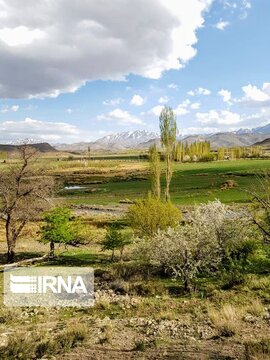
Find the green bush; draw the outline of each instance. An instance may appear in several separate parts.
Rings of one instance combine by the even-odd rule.
[[[210,153],[208,154],[203,156],[199,158],[199,162],[208,162],[216,160],[216,155],[214,153]]]
[[[129,245],[131,243],[132,239],[132,232],[127,229],[119,229],[115,226],[111,226],[108,230],[106,235],[104,239],[101,244],[102,246],[102,251],[110,250],[112,251],[112,255],[111,260],[114,261],[115,254],[115,250],[119,250],[120,254],[120,260],[124,259],[123,258],[123,254],[125,246]]]
[[[164,202],[159,199],[149,196],[145,199],[136,201],[135,204],[130,206],[127,214],[127,218],[130,225],[134,230],[136,234],[140,237],[150,237],[156,234],[160,230],[165,230],[168,228],[176,228],[179,224],[182,218],[182,214],[180,210],[171,203],[169,202]]]

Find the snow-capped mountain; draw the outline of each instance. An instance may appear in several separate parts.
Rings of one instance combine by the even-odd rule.
[[[61,151],[87,151],[88,147],[90,147],[92,151],[116,151],[130,149],[147,149],[154,144],[160,147],[159,133],[151,132],[144,130],[139,130],[131,132],[123,132],[109,135],[97,140],[94,142],[83,142],[72,144],[59,144],[54,146]],[[239,129],[238,131],[230,132],[223,132],[212,134],[181,136],[177,139],[190,143],[197,141],[210,141],[212,147],[217,148],[223,146],[227,147],[238,146],[250,146],[257,142],[265,140],[266,138],[270,138],[270,123],[268,125],[251,129]]]
[[[133,131],[117,133],[105,136],[93,142],[83,142],[72,144],[59,144],[55,145],[58,150],[67,151],[86,151],[90,147],[93,151],[100,150],[112,151],[117,150],[123,150],[131,148],[135,148],[142,144],[159,137],[159,133],[151,132],[144,130],[136,130],[138,131]]]
[[[123,132],[110,135],[104,137],[94,142],[93,145],[111,146],[109,145],[115,146],[119,145],[119,146],[127,148],[133,148],[140,144],[156,138],[159,137],[159,134],[153,132],[149,132],[145,130],[140,131],[139,129],[138,131],[128,132]]]
[[[267,124],[267,125],[250,129],[244,129],[242,128],[236,131],[235,133],[240,135],[245,134],[269,134],[270,132],[270,124]]]

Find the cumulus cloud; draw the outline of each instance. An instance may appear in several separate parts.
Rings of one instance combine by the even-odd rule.
[[[185,115],[189,113],[189,109],[188,109],[191,103],[192,102],[188,99],[186,100],[185,100],[177,106],[174,110],[175,115],[181,116]]]
[[[115,106],[120,104],[125,100],[123,99],[119,97],[119,98],[112,99],[103,101],[102,104],[108,106]]]
[[[53,142],[61,140],[63,137],[67,140],[74,140],[78,138],[80,134],[80,130],[76,126],[63,122],[54,122],[42,121],[29,118],[24,119],[26,120],[18,121],[8,121],[0,122],[0,141],[10,141],[18,139],[27,138],[33,138],[38,139],[41,141],[53,141]]]
[[[19,110],[19,105],[13,105],[11,106],[3,106],[0,110],[1,113],[16,112]]]
[[[169,99],[169,97],[167,96],[163,96],[161,97],[160,97],[158,102],[161,104],[165,104],[168,103]]]
[[[31,30],[24,26],[18,26],[14,28],[8,28],[8,27],[0,29],[0,40],[1,40],[9,46],[14,46],[31,44],[34,40],[40,39],[45,36],[45,33],[44,33],[38,29],[32,30]]]
[[[88,0],[67,1],[63,0],[53,1],[29,0],[22,6],[20,0],[1,0],[0,5],[1,20],[0,33],[0,97],[19,98],[56,96],[63,92],[74,92],[87,81],[99,79],[122,80],[131,73],[154,79],[159,78],[165,70],[182,68],[188,61],[196,55],[197,31],[204,23],[204,14],[214,0],[191,0],[187,2],[172,0],[139,0],[135,1],[125,0],[104,1]]]
[[[226,27],[227,27],[231,24],[227,21],[222,21],[222,20],[217,23],[215,25],[216,28],[222,31],[224,31]]]
[[[155,106],[146,113],[148,114],[158,116],[159,116],[164,107],[165,106],[160,105],[156,105],[158,106]],[[145,114],[144,112],[143,115]]]
[[[144,123],[138,117],[131,115],[128,111],[120,109],[121,108],[117,108],[106,114],[102,114],[97,116],[97,119],[100,120],[111,121],[120,125],[130,125],[134,124],[141,125]]]
[[[173,110],[174,114],[177,116],[183,116],[189,113],[191,109],[192,110],[199,109],[200,105],[200,103],[192,103],[188,98],[177,105]],[[142,115],[148,114],[150,115],[159,116],[164,107],[163,105],[156,105],[146,113],[142,113]]]
[[[177,90],[178,89],[178,85],[177,85],[174,83],[170,83],[168,86],[169,89],[172,89]]]
[[[194,103],[193,102],[190,106],[191,109],[194,110],[201,108],[200,107],[200,103],[198,102]]]
[[[146,98],[143,98],[142,96],[135,94],[132,98],[130,104],[133,105],[137,106],[141,106],[146,102]]]
[[[255,104],[269,106],[270,104],[270,83],[264,83],[261,89],[260,89],[256,86],[249,84],[245,86],[241,87],[244,93],[244,97],[239,101],[250,105],[257,105]]]
[[[238,124],[243,121],[244,121],[244,119],[240,114],[231,112],[226,110],[219,111],[213,110],[208,111],[210,112],[202,113],[197,113],[196,116],[197,120],[202,124],[209,124],[214,125],[212,124],[223,125],[234,125]]]
[[[198,89],[188,91],[188,93],[187,94],[191,96],[202,95],[207,96],[211,94],[211,91],[205,88],[201,87],[197,88]]]
[[[231,92],[227,90],[223,89],[222,89],[218,92],[218,96],[219,95],[221,96],[223,101],[226,103],[230,103],[231,97]]]

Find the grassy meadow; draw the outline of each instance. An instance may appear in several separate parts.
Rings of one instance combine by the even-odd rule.
[[[218,199],[225,203],[244,203],[249,202],[250,196],[247,192],[256,188],[258,184],[258,175],[270,171],[270,160],[241,160],[231,161],[223,161],[204,163],[187,163],[175,164],[174,169],[174,174],[171,185],[171,198],[174,203],[178,205],[193,205],[213,200]],[[143,196],[147,195],[150,189],[150,185],[147,162],[133,162],[127,163],[107,160],[102,162],[102,171],[98,172],[100,168],[99,161],[94,162],[90,162],[90,171],[94,168],[94,175],[88,177],[85,169],[81,170],[77,169],[73,171],[77,173],[72,177],[65,168],[63,176],[66,174],[66,185],[82,185],[81,189],[62,190],[58,195],[64,198],[68,204],[91,204],[114,205],[118,203],[122,200],[134,200]],[[221,186],[228,180],[234,180],[236,183],[236,187],[224,191]],[[162,180],[162,185],[164,185],[165,180],[163,175]],[[88,184],[84,182],[87,177]]]
[[[115,262],[111,262],[111,251],[101,251],[101,243],[111,222],[125,222],[125,212],[130,202],[147,195],[150,189],[148,162],[132,158],[84,160],[78,158],[57,160],[56,156],[47,156],[38,160],[35,166],[46,167],[58,184],[54,199],[56,205],[69,205],[81,219],[88,243],[78,248],[56,245],[56,258],[42,262],[43,266],[55,265],[92,266],[95,270],[96,303],[94,307],[87,309],[59,308],[7,308],[1,305],[0,312],[0,359],[7,359],[148,359],[208,359],[225,360],[240,359],[261,360],[270,358],[270,251],[262,248],[252,256],[244,270],[245,280],[231,286],[227,274],[220,278],[201,274],[196,281],[195,291],[191,294],[185,293],[179,282],[140,262],[134,255],[135,244],[128,246],[121,262],[117,253]],[[270,160],[252,160],[218,161],[206,163],[178,163],[174,165],[174,174],[171,185],[171,200],[182,210],[217,199],[231,206],[244,206],[252,200],[248,192],[259,187],[258,175],[270,172]],[[39,227],[42,223],[38,221],[29,224],[17,244],[16,252],[18,260],[41,256],[48,252],[49,246],[39,242]],[[4,265],[6,248],[4,225],[0,222],[0,262]],[[222,185],[229,180],[234,180],[235,187],[224,190]],[[0,163],[0,172],[7,170],[8,164]],[[162,174],[162,187],[165,182]],[[1,271],[1,285],[3,275]]]

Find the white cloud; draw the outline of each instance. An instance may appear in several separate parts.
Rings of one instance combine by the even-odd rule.
[[[198,96],[199,95],[204,95],[206,96],[211,94],[211,91],[205,88],[200,87],[200,88],[197,89]]]
[[[249,102],[264,102],[270,100],[270,83],[264,83],[262,89],[257,88],[257,87],[250,84],[246,86],[243,86],[242,89],[244,92],[245,96],[242,100]]]
[[[17,112],[19,109],[19,105],[14,105],[12,106],[11,107],[11,111],[13,112]]]
[[[96,80],[122,80],[130,73],[154,79],[159,79],[164,71],[183,68],[187,62],[196,55],[197,31],[204,23],[204,14],[214,0],[191,0],[187,2],[174,0],[107,0],[47,1],[28,0],[23,7],[18,0],[0,0],[0,13],[6,15],[1,17],[0,38],[0,98],[19,98],[57,96],[62,92],[74,92],[87,81]]]
[[[209,134],[218,132],[218,128],[214,127],[191,127],[187,128],[181,129],[181,135],[190,135],[205,134]]]
[[[163,96],[161,97],[160,97],[158,102],[161,104],[165,104],[168,103],[169,99],[169,97],[167,96]]]
[[[137,106],[141,106],[146,102],[146,98],[143,98],[142,96],[135,94],[132,98],[130,104],[133,105]]]
[[[190,103],[192,102],[188,99],[187,99],[183,101],[174,108],[173,111],[176,116],[183,116],[189,113],[191,109],[193,109],[191,110],[197,109],[200,107],[200,103]],[[159,116],[164,107],[163,105],[157,105],[151,109],[147,112],[146,113],[142,113],[142,115],[148,114],[151,115]]]
[[[74,111],[70,108],[69,108],[65,110],[67,111],[66,112],[69,114],[70,114]]]
[[[132,115],[127,111],[123,110],[119,108],[117,108],[106,114],[98,115],[97,118],[100,121],[104,120],[109,121],[116,122],[117,124],[124,125],[128,125],[135,124],[142,125],[143,123],[140,119]]]
[[[231,99],[231,92],[227,90],[223,89],[222,89],[218,92],[218,96],[219,94],[222,98],[222,99],[225,103],[229,103]]]
[[[191,96],[200,95],[202,95],[207,96],[211,94],[211,91],[205,88],[201,87],[197,88],[198,89],[188,91],[187,94]]]
[[[0,112],[3,113],[13,112],[17,112],[19,109],[19,105],[11,105],[13,106],[8,107],[10,106],[5,106],[1,108]]]
[[[190,106],[191,109],[194,110],[201,108],[200,107],[200,103],[198,102],[194,103],[193,102]]]
[[[35,40],[41,39],[46,34],[38,29],[31,30],[24,26],[18,26],[14,28],[8,28],[8,27],[0,29],[0,40],[1,40],[6,44],[11,47],[21,45],[26,45],[30,44]]]
[[[103,101],[102,104],[108,106],[115,106],[120,104],[125,101],[123,99],[119,97],[119,98],[112,99]]]
[[[227,27],[231,24],[230,23],[226,21],[222,21],[222,20],[217,23],[215,25],[216,28],[222,31],[224,31],[226,27]]]
[[[181,116],[185,115],[189,113],[189,109],[188,109],[191,103],[189,99],[184,100],[182,103],[181,103],[173,110],[175,114],[176,115]]]
[[[161,111],[163,110],[164,106],[160,105],[158,105],[154,107],[146,113],[151,114],[156,116],[160,116]]]
[[[63,141],[63,138],[68,139],[74,140],[78,138],[80,134],[80,130],[76,126],[63,122],[52,122],[36,120],[29,118],[24,119],[26,120],[18,121],[8,121],[0,122],[0,141],[11,141],[20,138],[32,138],[39,139],[43,141]]]
[[[224,9],[229,9],[230,11],[230,17],[234,14],[238,15],[239,20],[243,20],[247,18],[248,14],[248,10],[252,7],[251,2],[252,1],[246,0],[238,0],[237,2],[234,0],[222,0]]]
[[[226,110],[218,111],[214,110],[210,110],[209,112],[204,113],[200,113],[200,112],[196,114],[196,117],[199,122],[203,124],[207,124],[230,125],[234,125],[239,123],[243,121],[244,117],[243,119],[240,114],[231,112]]]
[[[174,90],[178,89],[178,85],[177,85],[174,83],[170,83],[168,86],[169,89],[174,89]]]

